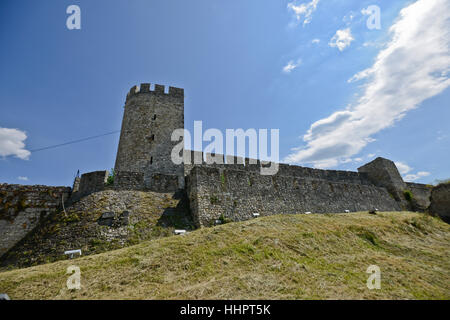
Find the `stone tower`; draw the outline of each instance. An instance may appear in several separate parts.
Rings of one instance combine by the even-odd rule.
[[[148,83],[144,83],[139,86],[132,87],[126,98],[119,144],[115,165],[115,186],[119,188],[146,189],[158,191],[173,191],[184,186],[184,165],[175,165],[171,160],[172,148],[179,142],[171,142],[171,136],[174,129],[184,128],[184,89],[169,87],[166,94],[164,86],[156,84],[153,91]]]

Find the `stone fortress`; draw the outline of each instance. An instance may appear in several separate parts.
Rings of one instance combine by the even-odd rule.
[[[181,150],[185,163],[175,165],[171,159],[172,149],[180,141],[171,141],[172,131],[184,128],[184,89],[169,87],[167,92],[165,86],[145,83],[131,88],[126,98],[120,138],[114,171],[114,184],[107,184],[108,171],[87,172],[76,178],[72,187],[27,186],[0,184],[0,256],[12,249],[25,243],[23,239],[35,229],[45,227],[47,217],[69,209],[88,196],[108,190],[114,193],[112,201],[122,201],[124,207],[128,208],[133,204],[121,199],[121,194],[133,192],[177,194],[185,198],[187,203],[186,213],[197,227],[213,226],[220,221],[239,221],[253,218],[255,213],[263,216],[276,214],[321,213],[336,213],[374,210],[387,211],[399,211],[404,210],[427,211],[435,208],[434,213],[448,220],[450,192],[448,185],[436,187],[420,184],[404,182],[393,162],[381,157],[359,168],[357,172],[315,169],[279,163],[278,173],[272,176],[259,174],[261,167],[268,164],[255,159],[209,154],[188,150]],[[108,212],[112,217],[119,212]],[[215,163],[206,160],[215,159]]]

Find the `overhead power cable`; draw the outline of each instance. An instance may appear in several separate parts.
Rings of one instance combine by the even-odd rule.
[[[32,153],[55,148],[68,145],[77,143],[85,141],[94,139],[105,136],[114,134],[120,132],[120,130],[116,130],[116,131],[106,133],[98,135],[88,137],[76,140],[70,141],[63,143],[55,145],[39,148],[32,150],[29,151]]]

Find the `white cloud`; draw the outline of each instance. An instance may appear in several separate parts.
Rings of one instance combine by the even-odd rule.
[[[442,131],[438,131],[438,133],[437,140],[440,141],[444,140],[448,138],[448,135],[443,133]]]
[[[314,44],[319,44],[320,43],[320,39],[313,39],[311,42]]]
[[[361,162],[365,160],[364,159],[359,157],[357,158],[345,158],[339,159],[339,163],[341,164],[345,164],[352,163],[356,164]],[[327,163],[326,161],[323,163]],[[330,163],[332,163],[331,161]]]
[[[17,129],[3,128],[0,127],[0,156],[4,157],[12,155],[24,160],[27,160],[31,154],[30,151],[26,150],[24,141],[25,141],[27,137],[26,133],[22,131]]]
[[[287,6],[289,10],[293,11],[294,15],[298,23],[299,22],[303,19],[303,25],[309,24],[311,21],[313,12],[315,11],[320,0],[313,0],[308,3],[302,3],[297,5],[297,1],[290,2]]]
[[[378,46],[378,44],[374,42],[368,41],[363,43],[363,47],[374,47]]]
[[[336,47],[341,51],[342,51],[349,46],[354,39],[351,33],[351,28],[346,28],[348,29],[337,30],[335,35],[332,38],[329,43],[330,48],[331,47]]]
[[[367,158],[371,158],[375,157],[375,154],[371,153],[372,154],[368,154],[367,157]]]
[[[29,180],[28,177],[24,176],[20,176],[19,175],[18,180],[24,181],[28,181]]]
[[[292,61],[294,60],[289,61],[287,65],[283,67],[282,71],[285,73],[290,73],[295,69],[301,64],[301,59],[296,60],[298,61]]]
[[[405,163],[401,162],[395,162],[395,164],[401,175],[404,175],[408,173],[413,169]]]
[[[405,181],[411,182],[415,181],[419,179],[430,175],[430,172],[422,171],[420,171],[414,174],[415,173],[409,173],[414,169],[411,167],[403,162],[395,162],[395,166],[396,165],[399,172],[403,177]]]
[[[346,158],[344,159],[343,159],[339,162],[343,164],[354,162],[353,161],[353,159],[351,158]]]
[[[429,174],[431,173],[427,172],[422,171],[415,174],[409,174],[405,176],[404,175],[404,180],[410,182],[412,182],[424,177],[431,175]]]
[[[368,77],[372,72],[372,70],[371,69],[368,69],[361,71],[351,77],[347,82],[350,83],[364,79]]]
[[[303,137],[307,145],[296,148],[284,161],[293,163],[338,163],[337,159],[348,158],[359,153],[366,145],[374,140],[371,136],[382,130],[391,126],[404,117],[407,112],[419,106],[423,101],[440,93],[450,86],[449,72],[450,68],[450,2],[446,0],[419,0],[401,10],[399,18],[390,29],[392,38],[385,48],[379,52],[372,67],[359,73],[353,80],[367,78],[361,96],[355,104],[333,114],[312,124],[309,130]]]
[[[314,167],[320,169],[325,169],[330,167],[334,167],[338,165],[339,163],[340,162],[336,159],[328,159],[326,160],[321,161],[317,161],[314,163]]]

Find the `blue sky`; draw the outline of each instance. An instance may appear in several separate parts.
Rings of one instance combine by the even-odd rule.
[[[280,157],[286,161],[314,167],[353,170],[378,156],[394,160],[407,180],[426,183],[450,177],[449,159],[450,79],[449,25],[450,5],[446,0],[391,1],[371,0],[310,0],[306,1],[216,0],[49,1],[2,0],[0,6],[0,181],[10,183],[59,185],[71,185],[76,171],[86,172],[112,168],[114,164],[119,135],[115,134],[76,144],[29,154],[28,151],[120,129],[125,95],[133,85],[146,82],[183,87],[185,91],[185,128],[192,130],[194,120],[202,120],[204,129],[251,128],[280,128]],[[81,8],[81,30],[68,30],[66,8],[73,3]],[[368,29],[366,22],[370,16],[363,13],[371,4],[381,8],[381,29]]]

